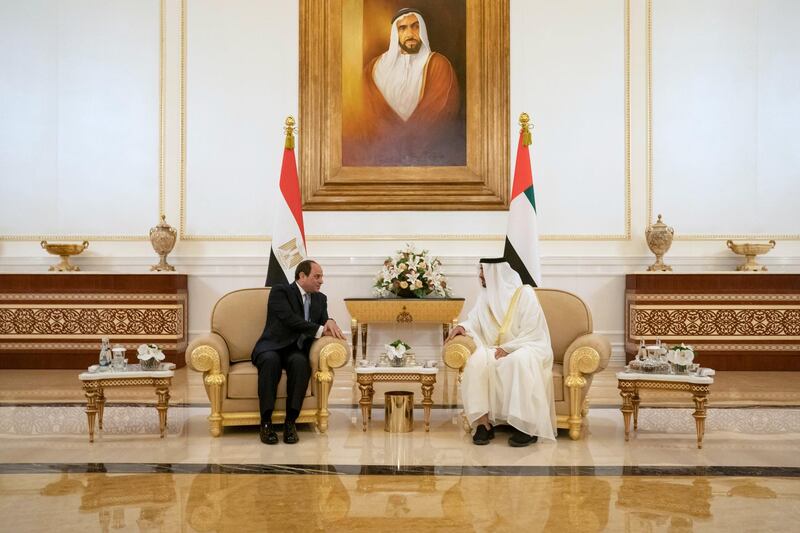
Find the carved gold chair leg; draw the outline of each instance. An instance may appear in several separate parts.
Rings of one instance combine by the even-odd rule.
[[[209,422],[209,429],[212,436],[217,437],[221,436],[223,429],[223,418],[221,414],[222,392],[222,384],[225,378],[222,374],[217,376],[207,376],[205,381],[209,388],[209,393],[211,404],[211,413],[208,418]],[[209,382],[209,378],[220,378],[213,380],[216,382]]]
[[[328,403],[328,395],[333,377],[332,372],[326,372],[318,371],[316,376],[318,387],[318,400],[317,425],[320,433],[327,433],[329,416]]]
[[[466,433],[471,434],[471,427],[469,422],[465,414],[462,412],[461,418],[462,420],[462,424],[463,428]]]

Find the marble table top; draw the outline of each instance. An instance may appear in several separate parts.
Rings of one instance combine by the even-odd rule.
[[[99,371],[99,365],[93,365],[89,367],[88,371],[82,372],[79,376],[80,381],[89,381],[106,379],[133,378],[140,378],[144,377],[159,378],[174,377],[175,363],[162,363],[160,370],[142,370],[139,364],[128,365],[125,369],[120,370],[111,368],[103,371]]]
[[[420,366],[398,367],[380,367],[372,365],[373,366],[361,367],[356,367],[354,371],[358,374],[366,374],[385,373],[389,374],[393,373],[400,374],[408,374],[412,373],[421,374],[437,374],[438,370],[438,367],[432,367],[432,368]]]
[[[702,368],[701,375],[693,374],[671,374],[645,373],[629,371],[617,372],[616,376],[618,380],[633,381],[655,381],[674,382],[696,384],[712,384],[714,381],[715,370],[708,368]]]

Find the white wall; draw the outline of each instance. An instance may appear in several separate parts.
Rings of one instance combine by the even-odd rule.
[[[52,260],[37,245],[40,237],[87,236],[92,244],[75,262],[88,271],[145,271],[156,259],[144,235],[155,222],[162,193],[167,220],[184,234],[169,260],[190,275],[190,333],[206,331],[211,304],[227,290],[263,284],[274,194],[279,170],[283,119],[298,112],[298,8],[295,2],[187,0],[153,0],[0,2],[0,39],[4,74],[0,87],[0,271],[43,271]],[[535,124],[532,161],[543,238],[541,246],[545,284],[579,293],[592,306],[597,330],[609,335],[619,358],[622,345],[624,274],[644,269],[652,260],[643,238],[650,212],[661,212],[683,240],[675,242],[666,259],[678,271],[731,270],[739,261],[720,239],[706,240],[707,235],[777,235],[779,245],[762,260],[772,271],[800,271],[800,226],[791,216],[798,184],[796,140],[800,114],[796,87],[800,55],[790,30],[800,23],[798,9],[786,9],[781,20],[751,17],[752,10],[770,13],[779,0],[752,0],[732,16],[733,0],[700,0],[684,11],[667,0],[654,0],[652,49],[648,44],[646,0],[613,0],[511,1],[511,119],[527,111]],[[305,217],[309,253],[324,264],[333,314],[347,323],[342,297],[366,295],[383,257],[412,241],[441,257],[456,293],[473,301],[476,258],[501,253],[507,214],[450,212],[311,213]],[[759,111],[758,134],[740,135],[717,123],[726,115],[674,85],[698,80],[711,91],[706,99],[737,99],[740,87],[719,73],[668,60],[683,39],[691,39],[696,59],[720,57],[720,67],[761,84],[749,101]],[[761,157],[758,171],[742,172],[737,187],[709,149],[714,138],[730,157]],[[704,17],[713,17],[720,45],[703,44]],[[767,56],[757,60],[747,53],[747,42],[766,40],[770,46]],[[698,163],[713,171],[690,175],[677,170]],[[706,115],[667,120],[693,106]],[[651,132],[654,158],[649,166],[648,137]],[[730,150],[729,137],[742,144],[742,150]],[[133,139],[117,150],[122,133]],[[182,16],[185,20],[185,54],[182,39]],[[512,161],[518,135],[513,131]],[[742,169],[739,159],[725,163]]]

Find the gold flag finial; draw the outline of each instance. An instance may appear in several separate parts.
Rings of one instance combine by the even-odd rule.
[[[286,137],[285,142],[285,149],[294,149],[295,145],[294,134],[296,129],[295,126],[295,121],[294,117],[290,115],[286,119],[284,128]]]
[[[531,129],[533,126],[531,123],[529,126],[530,119],[529,114],[522,112],[519,118],[519,122],[521,127],[520,132],[523,136],[523,145],[528,146],[532,144],[532,138]]]

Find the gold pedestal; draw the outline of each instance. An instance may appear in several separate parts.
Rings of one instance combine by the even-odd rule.
[[[385,418],[384,431],[392,433],[401,433],[413,431],[413,416],[414,396],[413,392],[397,391],[385,392]]]

